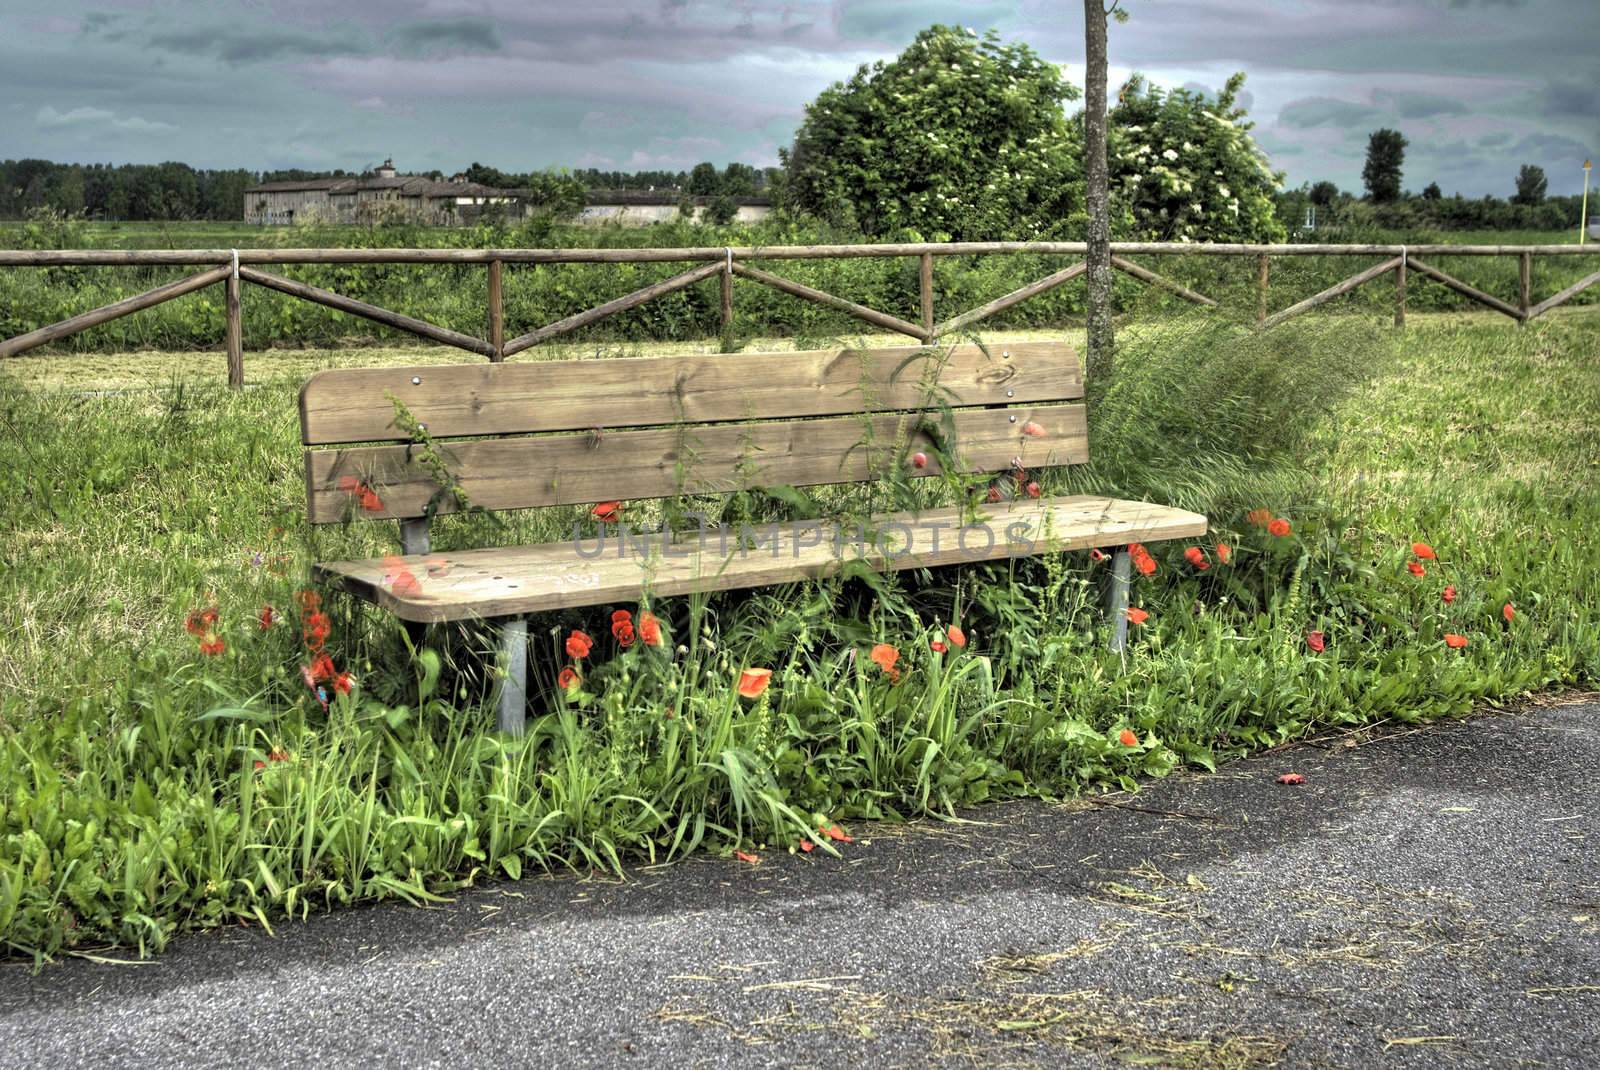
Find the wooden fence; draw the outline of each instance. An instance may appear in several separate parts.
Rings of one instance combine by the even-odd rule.
[[[708,279],[720,278],[722,324],[732,322],[734,277],[839,310],[879,328],[931,343],[1079,277],[1087,268],[1080,262],[941,322],[934,318],[933,258],[940,256],[1041,254],[1084,255],[1084,242],[960,242],[936,243],[629,249],[423,249],[0,250],[0,267],[156,265],[204,267],[201,272],[0,342],[0,357],[8,357],[214,284],[225,286],[225,342],[230,386],[243,384],[242,284],[248,282],[498,361],[559,336]],[[1408,278],[1412,271],[1524,324],[1600,282],[1599,270],[1534,305],[1529,289],[1534,256],[1595,255],[1596,249],[1577,245],[1387,245],[1112,243],[1112,267],[1197,305],[1215,306],[1218,302],[1131,260],[1127,257],[1193,256],[1254,257],[1257,263],[1257,325],[1266,330],[1392,272],[1396,279],[1394,324],[1404,326]],[[487,271],[487,338],[477,338],[260,269],[260,265],[387,263],[485,264]],[[677,275],[509,339],[504,334],[502,282],[505,265],[657,262],[697,264]],[[920,322],[914,323],[753,266],[747,260],[912,257],[920,260]],[[1383,259],[1323,291],[1274,313],[1267,310],[1271,258],[1332,255]],[[1514,303],[1477,289],[1420,259],[1439,255],[1519,257],[1519,292]]]

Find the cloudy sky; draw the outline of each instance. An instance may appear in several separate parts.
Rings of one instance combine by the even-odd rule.
[[[702,160],[775,163],[809,99],[865,62],[894,55],[923,26],[939,20],[1026,41],[1082,82],[1082,7],[1066,0],[793,0],[789,2],[669,0],[5,0],[0,5],[0,156],[118,162],[175,159],[210,167],[360,169],[391,155],[402,169],[456,171],[475,159],[510,171],[543,167],[684,168]],[[1549,173],[1551,194],[1578,190],[1583,159],[1600,149],[1600,0],[1123,0],[1133,19],[1110,30],[1113,87],[1133,69],[1162,84],[1216,87],[1234,70],[1244,70],[1258,138],[1292,185],[1325,177],[1356,190],[1368,131],[1395,126],[1411,140],[1404,173],[1409,189],[1436,179],[1447,193],[1509,195],[1519,163],[1538,163]]]

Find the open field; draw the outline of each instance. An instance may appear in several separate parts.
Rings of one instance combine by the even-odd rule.
[[[0,633],[0,937],[22,952],[118,942],[151,952],[177,930],[385,896],[417,900],[468,881],[544,867],[603,867],[743,844],[791,845],[819,822],[932,813],[1008,794],[1072,794],[1276,744],[1315,728],[1450,715],[1536,689],[1600,682],[1600,435],[1600,328],[1581,312],[1518,328],[1483,317],[1424,317],[1400,335],[1353,316],[1312,317],[1259,336],[1218,321],[1177,317],[1124,333],[1120,370],[1091,397],[1092,466],[1045,476],[1045,493],[1106,490],[1206,511],[1232,559],[1200,573],[1171,546],[1134,597],[1151,615],[1125,662],[1106,654],[1087,557],[901,576],[878,591],[851,580],[655,606],[685,652],[656,659],[635,649],[593,666],[580,703],[543,690],[525,741],[487,738],[489,682],[472,667],[485,639],[474,629],[435,629],[415,656],[395,624],[332,598],[334,656],[359,682],[324,710],[300,683],[293,597],[312,558],[382,553],[394,545],[392,524],[305,530],[294,397],[304,371],[337,361],[416,360],[418,351],[248,354],[252,390],[225,391],[213,355],[43,356],[0,363],[1,597],[10,609]],[[583,512],[553,510],[493,532],[471,518],[449,518],[436,528],[440,548],[560,534]],[[187,611],[215,605],[227,651],[205,658],[182,628]],[[871,642],[895,643],[907,669],[900,684],[863,671],[858,653]],[[741,706],[730,685],[747,664],[777,669],[768,698]],[[928,636],[954,618],[968,628],[972,649],[944,659],[928,652]],[[553,641],[535,644],[535,692],[548,687],[560,662]],[[1243,519],[1256,506],[1292,520],[1292,535],[1272,538]],[[569,613],[547,624],[605,634],[604,614]],[[1415,539],[1438,550],[1420,577],[1405,568]],[[727,516],[772,516],[774,502],[736,499]],[[263,604],[285,619],[266,631],[256,623]]]

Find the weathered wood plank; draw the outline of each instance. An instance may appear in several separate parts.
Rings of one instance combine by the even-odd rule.
[[[1079,263],[1045,277],[953,318],[936,327],[934,333],[936,337],[946,336],[1031,298],[1040,295],[1081,275],[1087,270],[1086,264]]]
[[[295,248],[239,249],[241,264],[354,263],[486,263],[495,260],[520,264],[705,262],[724,260],[728,250],[721,246],[641,249]],[[1300,256],[1348,255],[1393,257],[1408,249],[1414,255],[1506,256],[1529,252],[1537,256],[1595,256],[1593,247],[1571,244],[1497,245],[1282,244],[1238,243],[1113,242],[1110,249],[1117,255]],[[1088,246],[1082,242],[986,242],[974,242],[732,247],[734,258],[795,259],[864,258],[1000,254],[1084,255]],[[142,250],[0,250],[0,266],[208,265],[230,262],[230,249]]]
[[[1525,312],[1513,305],[1476,288],[1450,275],[1419,260],[1413,256],[1409,258],[1409,267],[1459,293],[1519,321],[1527,317]]]
[[[1135,278],[1168,291],[1192,303],[1210,307],[1216,307],[1216,301],[1178,283],[1119,256],[1111,256],[1112,266]]]
[[[839,310],[879,327],[922,340],[929,338],[923,328],[896,317],[809,286],[735,261],[731,266],[735,274],[788,294]]]
[[[408,316],[281,276],[240,266],[239,277],[255,284],[420,336],[430,340],[487,356],[494,356],[493,348],[485,341]]]
[[[633,431],[460,441],[438,446],[449,468],[475,506],[497,510],[660,497],[683,493],[723,493],[775,485],[814,485],[876,479],[898,467],[908,477],[941,473],[939,454],[919,427],[939,427],[940,413],[928,412],[761,423],[685,426]],[[422,516],[438,485],[408,446],[385,445],[307,451],[308,517],[312,523]],[[957,411],[953,414],[956,458],[964,471],[1008,470],[1017,461],[1027,468],[1084,462],[1088,456],[1086,421],[1082,404]],[[364,511],[339,484],[347,476],[373,488],[382,499],[382,511]],[[926,468],[914,469],[910,455],[918,450],[926,454]],[[443,502],[438,512],[453,511],[454,502]]]
[[[1394,270],[1404,261],[1397,257],[1373,266],[1317,294],[1303,300],[1268,317],[1259,325],[1261,330],[1269,329],[1293,317],[1350,292],[1365,283],[1389,271]]]
[[[846,561],[859,558],[884,571],[996,560],[1014,556],[1203,536],[1208,524],[1202,515],[1153,504],[1094,497],[1068,497],[995,504],[974,519],[952,508],[874,517],[869,531],[808,524],[790,525],[741,544],[741,534],[710,531],[669,542],[657,534],[645,551],[635,541],[587,539],[535,546],[473,550],[400,558],[315,564],[314,577],[373,602],[406,621],[430,622],[511,616],[572,607],[634,602],[646,591],[655,598],[800,581],[837,573]],[[393,581],[403,570],[415,580],[396,595]]]
[[[438,438],[643,426],[687,422],[800,417],[925,408],[941,399],[952,407],[1057,401],[1082,397],[1083,385],[1076,353],[1065,342],[1020,342],[1000,346],[906,347],[757,354],[705,355],[330,370],[312,375],[300,392],[303,440],[308,444],[405,440],[394,426],[393,394]]]
[[[1587,276],[1542,302],[1530,308],[1527,314],[1528,319],[1535,318],[1564,303],[1581,292],[1595,285],[1600,282],[1600,272],[1596,272]]]
[[[12,356],[118,318],[165,302],[221,281],[230,276],[232,266],[222,266],[168,283],[148,291],[5,340],[0,342],[0,358]]]
[[[712,276],[723,270],[722,264],[705,264],[539,328],[505,343],[502,350],[504,356],[511,356],[548,340],[687,287]]]

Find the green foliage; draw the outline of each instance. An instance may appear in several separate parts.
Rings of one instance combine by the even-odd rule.
[[[1548,183],[1543,167],[1523,163],[1516,178],[1516,193],[1512,199],[1514,203],[1521,205],[1539,205],[1545,200]]]
[[[1091,385],[1091,467],[1039,473],[1048,494],[1092,487],[1204,508],[1214,523],[1206,571],[1185,563],[1182,545],[1154,546],[1159,570],[1135,583],[1134,601],[1151,613],[1123,659],[1106,654],[1096,588],[1102,569],[1081,553],[654,603],[668,641],[624,650],[609,635],[611,607],[549,615],[532,628],[534,718],[523,741],[494,738],[487,637],[474,627],[433,627],[417,649],[393,619],[332,596],[330,653],[358,684],[323,707],[300,680],[305,657],[292,623],[259,627],[261,605],[290,609],[308,561],[391,552],[393,524],[305,527],[295,404],[298,376],[245,392],[177,387],[87,396],[26,388],[0,370],[0,601],[0,939],[23,955],[115,942],[151,954],[178,931],[249,919],[261,925],[358,900],[397,897],[420,903],[472,882],[570,867],[608,869],[741,845],[791,850],[827,821],[934,814],[995,797],[1092,791],[1277,744],[1316,729],[1452,715],[1538,687],[1600,684],[1600,549],[1594,476],[1600,443],[1573,431],[1600,419],[1600,382],[1590,373],[1595,328],[1577,317],[1516,327],[1459,322],[1412,325],[1401,340],[1347,317],[1311,317],[1258,337],[1197,317],[1128,328],[1115,379]],[[503,514],[506,531],[485,532],[481,516],[441,516],[434,529],[440,549],[564,537],[572,511]],[[556,689],[561,637],[578,626],[600,638],[576,689]],[[206,658],[182,628],[187,610],[215,603],[226,652]],[[733,692],[744,666],[773,668],[772,687],[754,702]],[[1242,515],[1262,505],[1293,522],[1290,536],[1272,536]],[[865,655],[879,641],[900,649],[899,680],[888,678]],[[1411,541],[1439,550],[1423,578],[1405,570]],[[929,645],[956,621],[970,646],[936,654]],[[1309,629],[1326,634],[1326,653],[1307,650]],[[1445,632],[1469,636],[1463,651],[1444,646]]]
[[[1409,142],[1396,130],[1384,128],[1370,134],[1366,159],[1363,169],[1363,182],[1372,201],[1382,204],[1395,201],[1400,197],[1404,151]]]
[[[862,66],[848,82],[834,84],[812,102],[785,158],[789,207],[873,238],[913,232],[931,240],[1054,237],[1068,234],[1074,217],[1081,216],[1081,154],[1061,107],[1079,94],[1057,67],[1044,61],[1025,44],[1002,44],[994,32],[978,38],[959,28],[937,25],[925,30],[895,60]]]
[[[1253,126],[1237,102],[1245,75],[1233,74],[1216,100],[1186,89],[1164,91],[1135,76],[1124,86],[1109,114],[1108,137],[1109,182],[1113,196],[1131,218],[1123,228],[1129,237],[1146,240],[1271,242],[1284,240],[1285,230],[1277,220],[1273,196],[1284,176],[1274,170],[1248,133]]]

